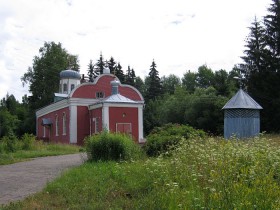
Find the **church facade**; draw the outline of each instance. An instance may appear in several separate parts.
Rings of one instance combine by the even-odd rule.
[[[46,140],[51,142],[64,143],[83,145],[84,138],[90,135],[94,135],[104,130],[112,132],[119,132],[128,134],[138,143],[144,143],[143,132],[143,115],[144,99],[140,92],[135,88],[129,85],[121,84],[118,78],[106,71],[101,75],[95,78],[94,82],[87,82],[81,83],[81,77],[78,72],[71,70],[65,70],[60,73],[59,93],[55,93],[54,102],[36,111],[36,134],[38,139]]]

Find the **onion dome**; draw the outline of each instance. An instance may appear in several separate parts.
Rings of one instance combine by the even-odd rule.
[[[67,70],[64,70],[60,72],[60,79],[68,78],[77,79],[81,79],[81,76],[78,71],[70,70],[71,69]]]

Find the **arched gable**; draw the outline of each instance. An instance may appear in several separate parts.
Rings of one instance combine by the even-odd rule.
[[[98,99],[102,94],[100,93],[104,93],[103,98],[107,97],[111,95],[111,86],[110,82],[115,79],[119,80],[115,75],[109,74],[103,74],[99,76],[98,76],[93,83],[84,83],[78,86],[70,93],[70,97],[77,98],[83,98]],[[132,100],[139,101],[143,101],[144,99],[141,93],[134,87],[133,86],[120,84],[119,87],[119,93],[124,96]]]

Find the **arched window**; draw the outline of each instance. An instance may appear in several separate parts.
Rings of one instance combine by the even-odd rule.
[[[67,88],[67,84],[65,82],[63,85],[63,91],[64,93],[68,91]]]
[[[46,137],[46,129],[44,125],[43,128],[43,137]]]
[[[66,135],[66,115],[67,114],[63,113],[63,135]]]
[[[75,85],[73,84],[71,84],[71,92],[75,87]]]
[[[59,125],[58,122],[59,124],[58,119],[58,115],[56,115],[55,120],[56,136],[60,135],[59,134]]]

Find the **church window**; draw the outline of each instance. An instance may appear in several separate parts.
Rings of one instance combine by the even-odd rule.
[[[68,91],[67,88],[67,84],[65,82],[63,85],[63,92],[67,92]]]
[[[66,135],[66,115],[67,114],[63,113],[63,135]]]
[[[43,137],[46,137],[46,128],[47,127],[43,126]]]
[[[58,122],[59,124],[58,119],[58,115],[56,115],[55,120],[55,127],[56,129],[55,133],[56,131],[56,136],[60,135],[59,134],[59,126]]]
[[[104,98],[104,92],[96,92],[96,98]]]
[[[75,85],[73,84],[71,84],[71,92],[75,87]]]

